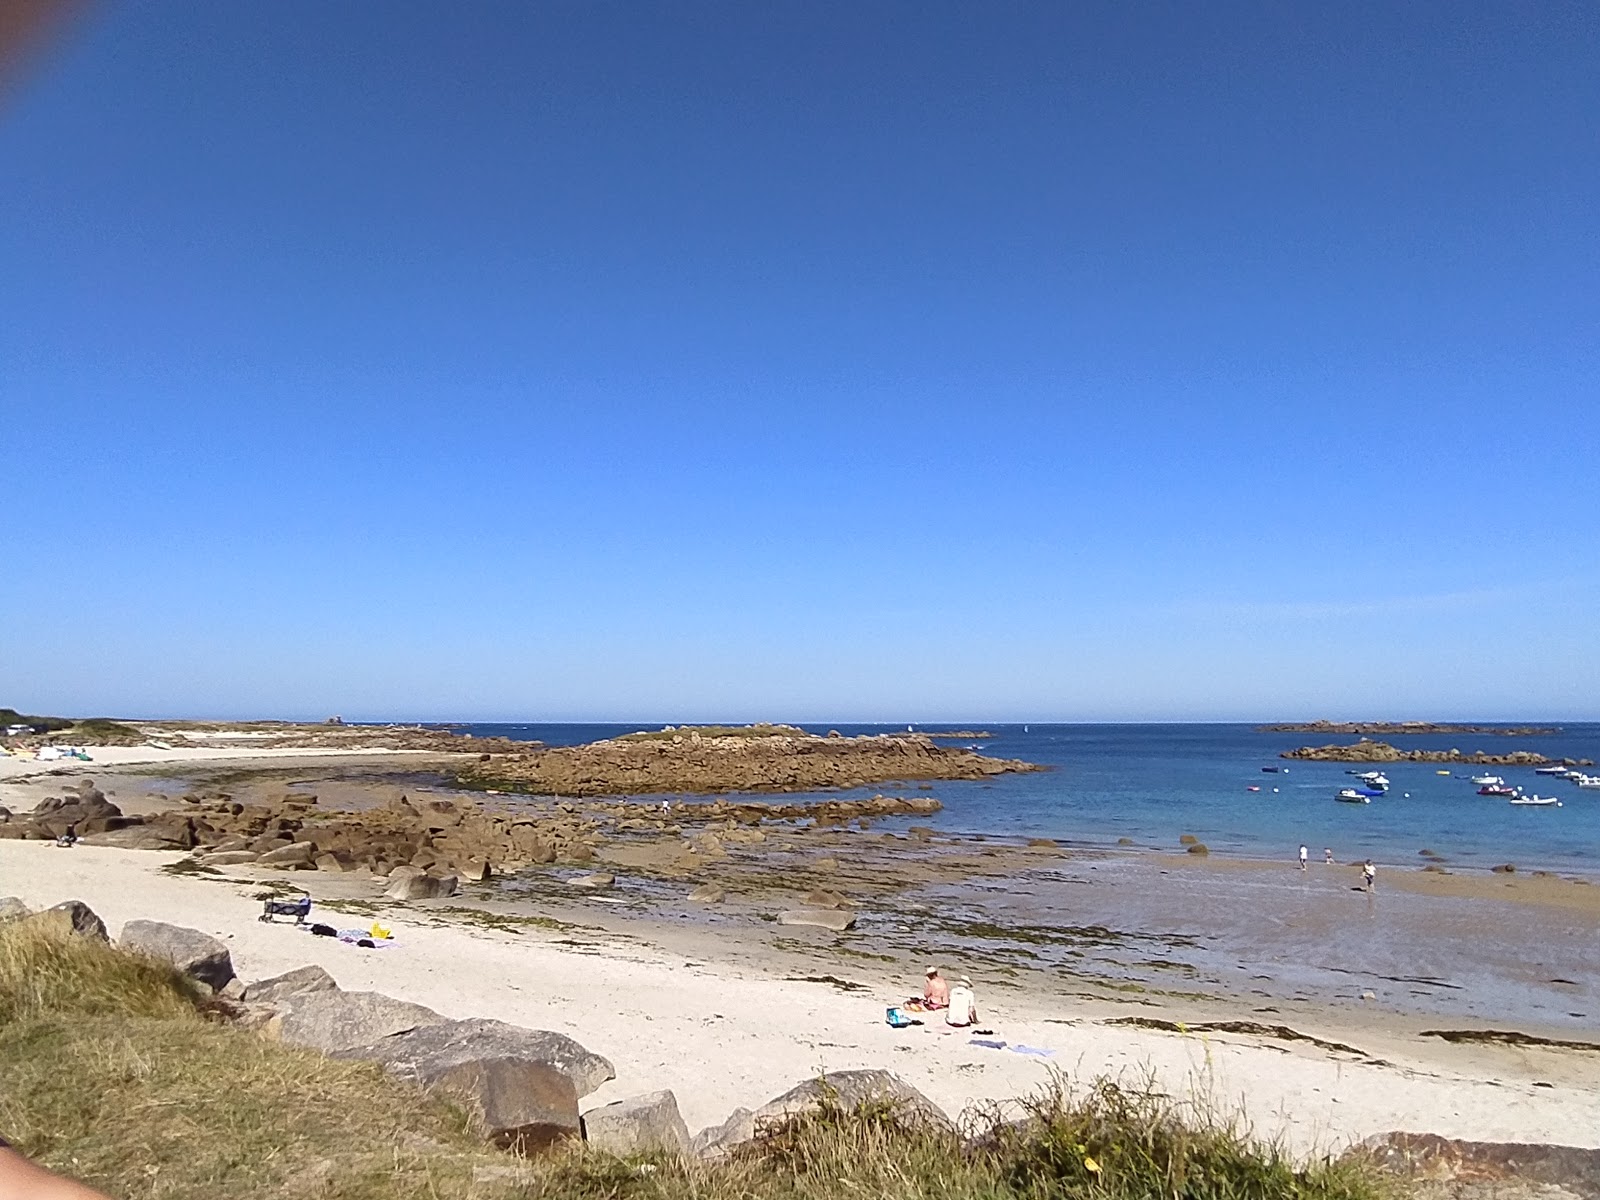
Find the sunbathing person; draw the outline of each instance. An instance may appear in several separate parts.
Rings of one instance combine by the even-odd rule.
[[[923,995],[923,1004],[928,1009],[946,1009],[950,1002],[950,989],[948,983],[940,974],[937,966],[929,966],[926,971],[926,979]]]
[[[946,1023],[953,1026],[966,1026],[975,1025],[978,1020],[975,1003],[975,996],[969,978],[961,977],[954,988],[950,990]]]

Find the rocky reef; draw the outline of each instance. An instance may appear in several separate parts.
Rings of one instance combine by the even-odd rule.
[[[1035,764],[986,756],[966,749],[941,746],[925,735],[819,736],[783,727],[754,727],[748,731],[704,733],[693,728],[622,737],[580,745],[486,756],[457,773],[462,786],[478,789],[579,797],[635,794],[800,791],[858,787],[894,781],[980,779],[1009,772],[1041,770]]]
[[[1559,734],[1561,729],[1554,727],[1439,723],[1419,721],[1393,722],[1337,722],[1326,720],[1262,725],[1256,728],[1256,732],[1267,733],[1289,732],[1378,736],[1438,734],[1483,734],[1503,736],[1530,736]]]
[[[1402,750],[1388,743],[1363,738],[1353,744],[1332,744],[1321,746],[1307,746],[1283,752],[1279,757],[1298,760],[1370,763],[1427,762],[1509,766],[1564,764],[1570,766],[1590,766],[1593,760],[1553,759],[1536,752],[1521,750],[1504,753],[1490,753],[1479,750],[1467,754],[1457,749],[1443,750]]]
[[[723,843],[761,840],[761,824],[783,822],[825,827],[886,817],[931,815],[943,807],[936,798],[887,796],[793,804],[718,801],[671,806],[610,801],[509,806],[497,812],[468,798],[409,798],[402,794],[388,803],[358,810],[320,810],[315,796],[290,793],[262,802],[243,803],[224,793],[186,796],[182,808],[145,816],[126,815],[91,782],[85,780],[65,796],[47,798],[30,814],[13,814],[0,807],[0,838],[51,840],[71,831],[86,844],[135,849],[192,851],[201,865],[257,865],[291,870],[360,871],[391,879],[402,867],[433,878],[478,880],[542,863],[592,863],[597,848],[611,836],[690,837],[698,854],[720,855]],[[428,884],[411,884],[409,898],[421,897]]]

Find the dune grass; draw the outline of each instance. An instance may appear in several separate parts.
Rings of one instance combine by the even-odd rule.
[[[292,1200],[497,1200],[515,1197],[585,1200],[867,1200],[1374,1200],[1382,1200],[1382,1188],[1359,1163],[1303,1164],[1151,1092],[1101,1083],[1076,1098],[1061,1086],[1034,1098],[1021,1121],[1006,1123],[995,1113],[974,1115],[965,1132],[913,1122],[890,1105],[824,1103],[819,1111],[772,1130],[719,1163],[659,1156],[622,1160],[575,1145],[529,1163],[487,1149],[462,1109],[389,1078],[371,1064],[330,1060],[229,1025],[215,1005],[163,966],[36,922],[0,924],[0,1127],[27,1155],[122,1198],[184,1200],[226,1196]]]

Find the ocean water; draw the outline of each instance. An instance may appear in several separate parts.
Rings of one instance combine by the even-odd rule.
[[[1384,765],[1392,785],[1389,794],[1363,806],[1334,802],[1334,791],[1353,782],[1345,770],[1367,766],[1280,760],[1280,752],[1301,745],[1356,740],[1336,735],[1258,733],[1250,724],[1033,724],[931,727],[927,729],[982,728],[995,736],[979,741],[944,741],[1045,765],[1046,772],[1003,776],[981,782],[935,782],[930,789],[946,806],[930,823],[946,831],[1009,837],[1050,837],[1075,845],[1110,846],[1127,837],[1140,846],[1177,850],[1180,835],[1194,835],[1214,852],[1239,857],[1288,860],[1304,842],[1317,862],[1328,847],[1341,862],[1368,857],[1380,864],[1415,866],[1424,847],[1465,868],[1513,862],[1521,869],[1548,869],[1600,877],[1600,793],[1534,774],[1532,768],[1465,768],[1426,763]],[[1534,750],[1552,757],[1600,759],[1600,724],[1569,724],[1554,736],[1424,735],[1387,738],[1403,749]],[[639,725],[481,724],[458,727],[465,732],[566,746],[631,731]],[[1501,798],[1480,797],[1468,777],[1481,771],[1498,774],[1529,792],[1560,797],[1562,808],[1516,808]],[[842,734],[903,732],[905,727],[836,725]],[[916,794],[915,785],[862,789],[857,795],[888,790]]]

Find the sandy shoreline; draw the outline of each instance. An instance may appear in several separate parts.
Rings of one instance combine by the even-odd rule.
[[[609,838],[599,853],[619,884],[607,894],[574,894],[559,866],[481,885],[449,901],[389,904],[371,876],[233,868],[224,875],[173,875],[161,869],[185,855],[0,840],[0,892],[36,906],[82,898],[117,931],[125,920],[147,917],[202,929],[227,940],[242,978],[260,978],[315,961],[350,989],[375,989],[456,1016],[489,1016],[569,1034],[615,1062],[619,1077],[587,1103],[671,1087],[692,1128],[721,1122],[735,1107],[755,1107],[817,1071],[879,1066],[899,1074],[952,1113],[1030,1093],[1059,1072],[1081,1086],[1099,1075],[1154,1079],[1175,1096],[1203,1095],[1303,1153],[1335,1149],[1370,1134],[1402,1128],[1476,1139],[1600,1145],[1600,1052],[1450,1043],[1422,1036],[1425,1029],[1507,1027],[1592,1043],[1600,889],[1557,877],[1385,870],[1380,898],[1351,895],[1347,869],[1136,852],[1074,852],[941,837],[920,843],[884,830],[776,830],[764,849],[734,852],[704,869],[732,885],[728,904],[711,909],[685,904],[682,879],[656,869],[657,852],[643,842]],[[86,764],[0,760],[0,803],[27,809],[43,794],[91,777],[122,803],[148,803],[145,787],[235,767],[261,770],[260,787],[280,790],[303,770],[324,799],[390,791],[443,758],[432,751],[111,747]],[[941,1025],[891,1031],[882,1010],[917,987],[927,958],[976,980],[984,1026],[1008,1043],[1050,1051],[1042,1056],[980,1047]],[[256,920],[263,887],[310,889],[325,920],[352,927],[378,917],[397,930],[397,944],[374,953]],[[815,886],[818,857],[838,857],[827,883],[861,897],[861,929],[842,938],[813,928],[775,928],[764,915],[789,890]],[[1171,1032],[1112,1023],[1130,1018],[1172,1022],[1254,1021],[1356,1049],[1350,1053],[1260,1034]],[[1492,1018],[1535,993],[1553,1006],[1545,1022]],[[1439,996],[1460,1011],[1447,1019],[1403,1003],[1405,990]],[[1395,992],[1363,1001],[1367,971],[1392,974]],[[964,906],[997,926],[982,938],[963,936]],[[1146,983],[1118,982],[1124,964]]]
[[[202,929],[228,941],[241,977],[255,979],[315,961],[350,989],[373,989],[428,1005],[451,1017],[487,1016],[568,1033],[615,1062],[619,1076],[588,1104],[663,1087],[673,1088],[692,1128],[719,1122],[736,1106],[754,1107],[818,1070],[876,1066],[897,1072],[951,1112],[1028,1093],[1059,1070],[1080,1083],[1102,1074],[1135,1078],[1151,1072],[1174,1095],[1206,1094],[1225,1109],[1239,1109],[1263,1135],[1281,1136],[1300,1153],[1335,1148],[1372,1133],[1405,1128],[1478,1139],[1600,1145],[1600,1054],[1430,1043],[1381,1018],[1357,1029],[1294,1020],[1298,1031],[1360,1048],[1362,1057],[1291,1042],[1227,1034],[1187,1035],[1107,1025],[1107,1004],[993,989],[983,996],[985,1026],[1007,1041],[1053,1051],[1045,1058],[970,1046],[966,1035],[935,1026],[896,1032],[882,1023],[884,1002],[915,985],[902,971],[851,970],[867,990],[845,992],[828,983],[794,982],[792,962],[748,945],[720,958],[715,931],[642,930],[633,937],[583,930],[498,931],[438,910],[452,904],[381,905],[377,912],[397,930],[397,944],[375,953],[257,920],[259,882],[169,876],[160,867],[183,856],[85,847],[64,851],[44,843],[0,842],[0,891],[37,906],[77,897],[91,904],[115,932],[129,918],[159,919]]]

